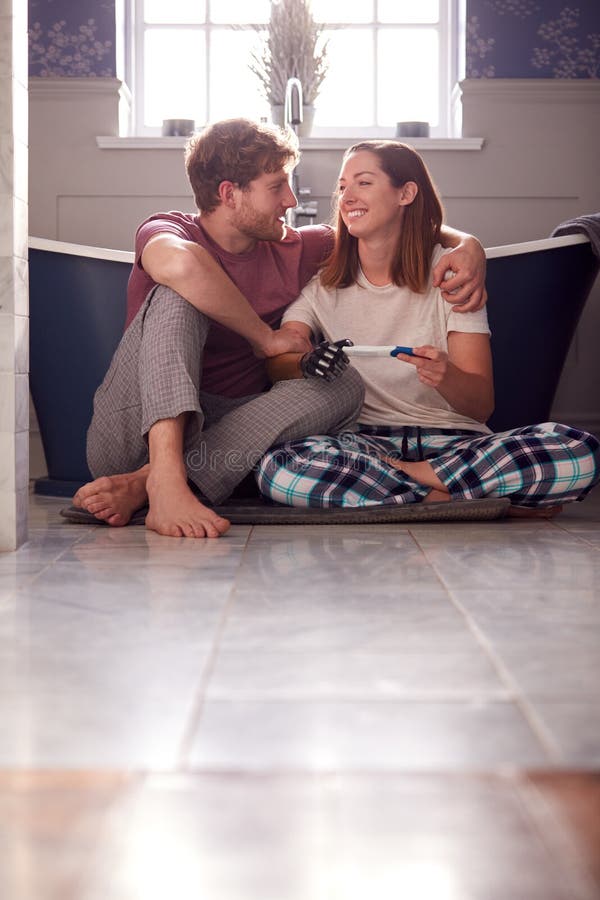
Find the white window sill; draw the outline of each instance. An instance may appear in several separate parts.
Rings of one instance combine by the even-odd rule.
[[[187,139],[183,137],[152,136],[148,137],[130,137],[98,136],[95,141],[100,149],[119,150],[176,150],[181,151],[184,147]],[[482,149],[485,138],[471,137],[469,138],[407,138],[406,142],[419,151],[478,151]],[[300,139],[300,149],[305,150],[343,150],[362,138],[345,138],[311,137]]]

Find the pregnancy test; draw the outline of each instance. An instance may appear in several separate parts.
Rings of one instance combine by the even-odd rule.
[[[388,346],[370,345],[353,345],[355,346],[343,347],[344,353],[351,357],[395,357],[400,353],[414,356],[413,348],[409,347],[393,345]]]

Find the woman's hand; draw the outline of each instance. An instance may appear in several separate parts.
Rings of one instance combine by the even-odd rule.
[[[429,345],[413,346],[414,357],[399,353],[397,358],[414,366],[422,383],[435,389],[454,410],[479,422],[486,422],[493,410],[494,400],[492,365],[489,336],[483,333],[472,333],[450,332],[448,336],[448,353]]]
[[[487,293],[485,287],[486,258],[484,248],[474,236],[462,235],[462,241],[449,253],[444,254],[433,269],[433,286],[441,288],[442,296],[445,301],[453,304],[453,311],[462,313],[476,311],[483,308],[487,300]]]
[[[412,364],[416,369],[417,375],[420,381],[424,384],[437,389],[443,381],[448,371],[448,353],[429,345],[424,345],[419,347],[413,347],[413,351],[414,355],[410,356],[406,354],[398,354],[396,358],[405,362]]]

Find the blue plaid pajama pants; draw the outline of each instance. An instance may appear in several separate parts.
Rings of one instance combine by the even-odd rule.
[[[431,490],[382,460],[383,456],[414,462],[426,459],[454,500],[488,497],[509,497],[514,505],[530,507],[549,506],[582,499],[600,479],[600,442],[592,435],[558,423],[548,422],[494,434],[414,427],[360,426],[360,432],[344,432],[334,437],[319,435],[285,443],[273,448],[263,458],[255,475],[261,492],[275,502],[298,507],[357,507],[421,502]]]

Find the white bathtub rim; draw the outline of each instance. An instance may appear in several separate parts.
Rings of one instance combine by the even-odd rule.
[[[486,258],[489,259],[500,257],[505,257],[528,253],[554,249],[560,247],[574,245],[584,243],[589,243],[589,238],[584,234],[580,233],[572,234],[546,238],[538,240],[513,244],[496,246],[485,249]]]
[[[31,236],[29,240],[29,248],[33,249],[65,254],[133,264],[135,257],[133,251],[126,251],[82,245]],[[577,233],[520,243],[490,247],[485,250],[487,259],[511,256],[589,242],[589,238],[585,234]]]
[[[133,251],[126,251],[82,245],[31,236],[29,238],[29,248],[32,249],[77,256],[102,260],[121,262],[126,263],[130,265],[134,263],[135,255]]]

